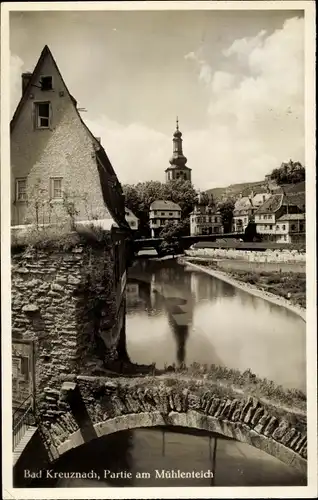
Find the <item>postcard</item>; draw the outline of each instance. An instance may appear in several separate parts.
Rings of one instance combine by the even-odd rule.
[[[317,492],[317,415],[315,191],[315,13],[312,1],[124,2],[8,2],[1,5],[1,198],[3,418],[3,494],[5,499],[206,498],[286,498],[315,497]]]

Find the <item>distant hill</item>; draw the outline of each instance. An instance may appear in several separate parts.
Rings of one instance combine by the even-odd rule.
[[[250,195],[253,191],[254,195],[259,193],[266,192],[269,186],[268,181],[266,180],[261,181],[245,183],[233,184],[226,187],[214,188],[210,189],[205,192],[208,194],[212,194],[215,202],[218,203],[225,200],[229,198],[237,199],[239,195],[246,196]],[[288,184],[280,186],[271,183],[270,188],[272,192],[279,192],[283,190],[286,194],[301,193],[305,193],[305,182],[301,182],[296,184]]]
[[[216,203],[232,197],[236,199],[240,195],[245,196],[249,194],[253,191],[255,195],[262,192],[266,192],[268,184],[266,180],[263,181],[253,182],[234,184],[232,184],[226,187],[214,188],[210,189],[205,192],[208,194],[212,194],[213,197]]]

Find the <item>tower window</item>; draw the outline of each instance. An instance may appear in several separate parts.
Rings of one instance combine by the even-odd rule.
[[[50,122],[51,112],[50,103],[48,102],[37,102],[39,103],[35,103],[35,125],[37,129],[40,129],[49,128]]]
[[[47,91],[52,90],[53,87],[52,76],[42,76],[40,80],[41,88],[42,91]]]

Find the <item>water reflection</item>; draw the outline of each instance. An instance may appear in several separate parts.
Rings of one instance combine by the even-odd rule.
[[[305,354],[305,323],[298,316],[284,308],[277,306],[234,287],[227,283],[195,270],[180,265],[173,261],[139,261],[129,271],[128,277],[127,312],[127,349],[132,361],[144,364],[155,362],[158,368],[175,363],[183,363],[190,364],[195,361],[205,364],[217,364],[242,370],[250,369],[260,377],[266,377],[286,387],[306,390],[305,375],[306,371]],[[136,286],[132,293],[130,286]]]
[[[33,483],[31,487],[74,487],[173,486],[261,486],[306,485],[305,478],[296,471],[267,454],[244,443],[202,431],[180,428],[152,428],[118,432],[113,435],[102,437],[65,454],[56,464],[53,470],[57,472],[77,471],[81,473],[94,471],[100,479],[82,479],[62,478],[49,483],[45,481]],[[199,477],[180,477],[181,472],[190,475],[196,472]]]

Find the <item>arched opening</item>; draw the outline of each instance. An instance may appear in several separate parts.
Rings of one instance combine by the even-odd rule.
[[[180,427],[210,432],[248,444],[276,458],[287,465],[291,465],[301,473],[306,475],[307,465],[307,461],[301,457],[295,452],[282,444],[276,441],[258,433],[239,422],[234,422],[213,417],[190,409],[187,413],[170,412],[167,416],[158,411],[126,414],[101,422],[94,424],[94,433],[97,438],[103,436],[111,435],[117,432],[139,428],[164,427]],[[79,430],[68,436],[68,440],[62,443],[57,449],[59,457],[73,448],[77,448],[85,443],[81,431]]]
[[[100,433],[98,438],[67,451],[52,465],[52,475],[57,472],[57,477],[38,480],[30,487],[71,487],[76,486],[89,487],[156,486],[245,486],[306,485],[305,474],[269,455],[246,439],[236,440],[226,435],[226,426],[223,425],[223,434],[205,430],[204,418],[195,412],[189,412],[185,414],[170,415],[166,418],[160,414],[140,414],[128,415],[95,425],[96,433]],[[68,474],[78,470],[78,477],[72,477]]]

